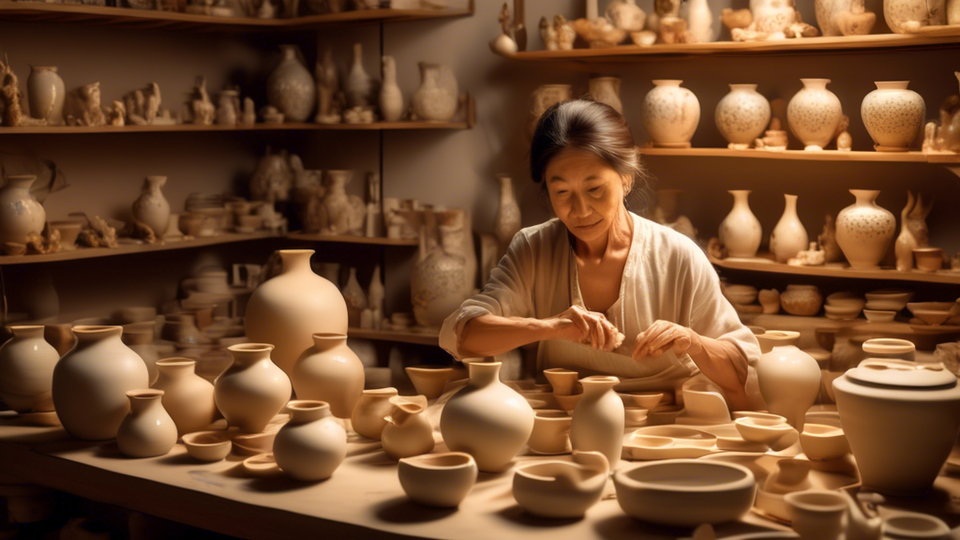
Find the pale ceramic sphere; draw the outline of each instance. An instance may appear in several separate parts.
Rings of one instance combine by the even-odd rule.
[[[731,91],[718,102],[715,114],[716,125],[722,136],[735,148],[747,148],[759,137],[763,134],[770,122],[771,112],[769,101],[756,91],[757,84],[730,84]]]

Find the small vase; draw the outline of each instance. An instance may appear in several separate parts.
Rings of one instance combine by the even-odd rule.
[[[332,415],[328,404],[321,401],[299,400],[290,402],[287,409],[291,416],[290,421],[277,432],[273,445],[273,451],[277,464],[284,473],[297,480],[306,481],[320,481],[330,477],[346,457],[347,440],[345,431]]]
[[[283,57],[280,63],[268,77],[267,82],[267,102],[285,116],[283,120],[291,122],[304,122],[310,117],[316,103],[316,87],[313,77],[298,57],[298,47],[294,45],[281,45]]]
[[[363,365],[357,356],[347,345],[347,336],[343,334],[325,334],[317,333],[312,336],[314,346],[304,351],[294,366],[291,378],[298,399],[321,401],[329,403],[332,416],[345,419],[350,418],[363,392],[365,378]]]
[[[44,208],[33,196],[29,191],[37,177],[32,175],[7,176],[7,184],[0,191],[0,243],[6,242],[25,243],[27,237],[30,233],[41,234],[44,228],[46,216]]]
[[[621,79],[616,77],[597,77],[589,79],[589,94],[595,101],[609,105],[619,113],[623,114],[622,102],[620,98],[620,91]]]
[[[934,26],[946,24],[947,19],[945,5],[945,0],[883,0],[885,22],[894,33],[907,33],[923,26]]]
[[[10,408],[18,412],[36,412],[53,411],[52,390],[53,371],[60,357],[56,349],[44,340],[44,328],[41,324],[27,326],[10,326],[13,338],[0,346],[0,399]]]
[[[353,46],[353,56],[351,68],[347,78],[344,84],[344,90],[347,101],[347,106],[351,108],[356,107],[369,107],[373,102],[374,82],[364,69],[362,60],[363,56],[362,43],[355,43]]]
[[[359,201],[359,197],[349,196],[346,192],[345,187],[352,179],[354,174],[353,170],[327,170],[326,175],[326,193],[321,201],[321,211],[322,215],[320,222],[321,234],[344,235],[353,233],[357,229],[358,221],[361,229],[366,210],[361,201],[358,206],[353,199]]]
[[[885,256],[895,233],[896,219],[892,213],[876,204],[875,201],[880,192],[876,190],[853,190],[849,190],[856,198],[856,203],[841,210],[836,219],[836,239],[851,268],[859,269],[876,268]]]
[[[707,0],[689,0],[687,12],[688,30],[697,43],[706,43],[714,41],[717,37],[717,33],[713,28],[713,15]]]
[[[757,84],[730,84],[730,93],[723,97],[717,106],[715,114],[716,125],[721,134],[728,142],[731,149],[747,149],[758,138],[763,134],[769,124],[771,115],[771,108],[768,100],[756,91]]]
[[[557,103],[572,99],[572,89],[571,85],[565,84],[548,84],[539,86],[532,94],[532,100],[533,104],[531,109],[530,118],[527,125],[527,130],[528,136],[532,137],[535,131],[538,122],[540,118],[546,110]]]
[[[431,452],[435,446],[432,426],[424,413],[425,409],[418,404],[404,401],[394,398],[392,411],[385,419],[386,423],[381,438],[383,448],[390,457],[397,460]]]
[[[901,212],[901,231],[895,242],[896,265],[897,271],[908,271],[914,269],[914,249],[921,247],[927,247],[929,243],[929,230],[925,220],[932,208],[932,203],[924,206],[922,194],[918,194],[915,199],[912,192],[908,191],[908,203]]]
[[[412,107],[415,114],[422,120],[432,122],[448,122],[456,115],[459,97],[458,92],[458,86],[450,68],[444,65],[421,62],[419,65],[421,73],[421,84],[412,97]]]
[[[876,151],[903,152],[907,151],[923,128],[926,112],[924,99],[917,93],[907,88],[909,81],[888,81],[886,82],[875,82],[877,89],[872,91],[863,99],[861,107],[861,116],[868,132],[876,144]]]
[[[381,278],[381,270],[379,264],[375,269],[368,287],[367,296],[367,307],[372,310],[375,316],[374,324],[377,329],[380,325],[380,320],[383,316],[384,310],[383,304],[385,296],[385,290]]]
[[[177,432],[179,436],[205,429],[216,420],[218,413],[215,398],[214,386],[208,381],[195,373],[196,361],[188,358],[167,358],[156,362],[159,373],[158,379],[153,388],[164,392],[161,402],[177,427]]]
[[[757,373],[760,392],[771,413],[783,416],[797,431],[802,431],[806,412],[814,403],[820,391],[821,381],[820,367],[814,358],[794,346],[775,347],[761,356],[757,364]]]
[[[467,261],[463,256],[449,252],[440,245],[432,249],[428,247],[427,230],[436,231],[436,226],[423,226],[420,232],[419,260],[412,269],[410,277],[411,297],[416,323],[421,326],[439,328],[447,316],[458,308],[460,304],[470,296],[472,288],[467,286]],[[426,215],[427,220],[435,224],[436,216],[429,210]],[[453,241],[453,235],[449,234],[448,241]]]
[[[396,388],[389,387],[364,390],[351,415],[352,428],[361,436],[375,440],[380,440],[386,424],[385,417],[389,414],[393,407],[390,399],[398,395]]]
[[[647,93],[641,104],[641,121],[653,145],[657,147],[678,148],[689,148],[691,139],[697,128],[700,117],[700,105],[696,96],[688,89],[680,87],[682,80],[653,80],[654,89]]]
[[[238,428],[245,433],[261,433],[272,418],[280,412],[291,396],[292,387],[288,376],[272,362],[270,355],[274,345],[260,343],[246,343],[227,347],[234,359],[232,365],[215,380],[215,400],[218,408],[230,425]]]
[[[731,190],[727,192],[734,196],[734,204],[733,208],[720,225],[719,232],[719,239],[726,248],[730,257],[745,258],[755,257],[761,241],[762,232],[760,223],[750,209],[748,202],[749,190]]]
[[[515,198],[512,180],[508,175],[497,175],[500,182],[500,199],[496,215],[494,230],[499,243],[500,249],[499,257],[501,257],[505,254],[508,247],[514,236],[519,232],[521,224],[521,218],[520,209]]]
[[[63,81],[57,72],[57,67],[51,66],[30,66],[31,70],[27,80],[27,94],[30,114],[33,118],[45,120],[48,125],[63,125],[63,111],[65,95],[65,87]]]
[[[176,443],[178,438],[177,426],[162,405],[163,390],[141,389],[126,392],[130,405],[130,412],[123,420],[117,431],[116,437],[119,450],[128,457],[141,458],[160,456],[168,453]]]
[[[162,238],[166,232],[170,219],[170,206],[161,190],[167,180],[167,176],[147,176],[144,182],[141,194],[133,203],[133,215],[134,219],[148,226],[153,232],[157,239]]]
[[[854,0],[815,0],[814,6],[816,19],[823,36],[840,36],[841,32],[834,18],[839,14],[851,11],[851,6]]]
[[[615,376],[592,376],[580,380],[583,390],[583,395],[574,409],[570,435],[573,451],[598,451],[606,457],[611,469],[615,468],[621,456],[625,419],[624,403],[612,389],[621,381]]]
[[[797,214],[797,195],[785,194],[785,207],[784,212],[771,234],[770,241],[770,249],[777,261],[785,263],[790,259],[795,258],[798,253],[808,247],[809,239],[806,231]]]
[[[348,323],[350,327],[360,327],[360,319],[362,311],[367,308],[367,303],[366,296],[356,277],[356,268],[351,267],[349,271],[349,275],[347,283],[343,288],[342,293],[348,309]]]
[[[830,83],[830,79],[800,79],[804,86],[788,103],[787,112],[788,125],[793,133],[805,146],[805,150],[812,151],[822,150],[834,139],[843,116],[841,103],[835,94],[827,89],[826,85]]]
[[[404,102],[402,93],[397,83],[396,68],[396,63],[394,58],[390,56],[383,56],[382,60],[383,70],[383,84],[381,88],[379,101],[380,107],[380,111],[385,121],[390,122],[395,122],[400,120],[404,111]]]

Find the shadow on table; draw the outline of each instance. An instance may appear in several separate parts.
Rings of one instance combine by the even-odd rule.
[[[202,463],[186,453],[181,453],[177,454],[168,454],[157,460],[160,463],[167,465],[197,465]]]
[[[258,478],[253,478],[243,486],[248,490],[264,493],[273,493],[292,492],[309,488],[325,483],[327,480],[308,482],[295,480],[287,476],[278,470],[276,474]]]
[[[434,508],[418,505],[405,496],[392,498],[377,505],[373,509],[378,518],[391,523],[424,523],[439,520],[457,512],[457,508]]]
[[[526,512],[523,508],[515,504],[497,512],[496,515],[509,522],[515,524],[533,528],[546,528],[561,527],[581,521],[584,518],[550,519],[538,517]]]
[[[356,465],[374,467],[380,467],[397,466],[397,461],[391,458],[381,449],[377,449],[377,451],[358,457],[351,458],[351,463]]]
[[[672,539],[688,537],[692,535],[693,529],[678,527],[670,527],[660,526],[644,523],[625,515],[617,515],[594,523],[594,528],[600,537],[616,540],[621,539],[629,539],[634,540],[638,538],[652,539],[667,538]]]

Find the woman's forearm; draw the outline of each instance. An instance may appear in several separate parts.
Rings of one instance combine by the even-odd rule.
[[[694,336],[692,345],[688,353],[704,375],[723,389],[731,410],[741,410],[748,409],[750,404],[744,387],[747,379],[747,358],[736,345],[727,341],[723,341],[701,336],[691,331]]]
[[[558,325],[556,319],[541,320],[532,318],[510,317],[504,317],[488,314],[471,319],[464,325],[459,336],[458,347],[461,356],[468,357],[486,357],[501,354],[536,341],[555,338]]]

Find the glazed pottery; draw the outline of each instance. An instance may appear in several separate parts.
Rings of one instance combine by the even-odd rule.
[[[580,380],[583,390],[583,396],[574,409],[570,435],[572,448],[576,451],[598,451],[604,454],[610,467],[615,468],[619,462],[623,440],[624,418],[624,404],[612,389],[621,381],[615,376],[591,376]]]
[[[293,387],[299,399],[323,401],[328,403],[334,417],[349,419],[364,389],[364,367],[358,357],[346,344],[347,336],[343,334],[314,333],[312,337],[315,345],[306,350],[295,363],[291,376]]]
[[[813,316],[818,314],[823,303],[823,297],[818,288],[812,285],[801,285],[793,284],[787,286],[786,290],[780,295],[781,305],[786,312],[793,315],[802,316]]]
[[[28,235],[32,233],[41,234],[44,228],[46,216],[44,208],[30,193],[30,189],[36,179],[33,175],[6,176],[7,183],[0,191],[0,243],[10,242],[24,244]]]
[[[298,45],[281,45],[282,59],[280,63],[268,77],[266,86],[267,98],[268,103],[282,113],[285,121],[294,122],[305,122],[310,117],[316,103],[316,88],[314,78],[298,57]]]
[[[770,122],[771,110],[769,101],[762,95],[756,91],[757,84],[729,84],[730,92],[721,99],[717,106],[715,113],[715,120],[717,127],[721,134],[728,142],[731,149],[747,149],[758,138],[763,134]]]
[[[500,183],[500,198],[495,219],[494,232],[497,238],[500,250],[498,254],[498,258],[505,254],[508,247],[514,236],[519,232],[521,225],[521,215],[519,206],[516,200],[511,177],[503,174],[497,176]]]
[[[530,450],[535,453],[548,455],[563,454],[571,452],[571,445],[569,435],[573,418],[566,412],[561,410],[553,410],[541,409],[535,411],[535,423],[528,444]]]
[[[156,361],[159,376],[152,388],[165,391],[161,400],[164,408],[172,418],[177,427],[178,435],[203,430],[217,419],[218,412],[214,395],[214,386],[208,381],[195,373],[196,361],[188,358],[169,358]]]
[[[532,98],[533,104],[531,109],[530,118],[527,125],[527,134],[532,137],[539,119],[547,109],[557,103],[572,99],[572,87],[568,84],[548,84],[537,87],[532,94]]]
[[[344,429],[332,415],[328,404],[322,401],[299,400],[289,402],[287,409],[291,415],[290,421],[277,432],[273,445],[273,453],[277,464],[284,473],[297,480],[306,481],[320,481],[330,477],[346,457],[347,438]]]
[[[537,462],[519,467],[514,474],[512,488],[513,496],[521,507],[531,514],[539,517],[559,519],[570,519],[583,517],[587,510],[600,500],[607,482],[609,467],[603,453],[594,451],[579,452],[575,451],[573,455],[574,462],[558,461]]]
[[[164,394],[163,390],[147,389],[140,389],[126,392],[130,405],[129,414],[123,419],[116,433],[116,441],[120,451],[128,457],[141,458],[160,456],[168,453],[176,443],[178,437],[176,425],[162,405],[161,399]]]
[[[350,71],[344,85],[344,91],[347,101],[348,108],[361,107],[367,107],[373,104],[374,81],[365,71],[362,60],[363,56],[362,43],[355,43],[353,46],[353,57]]]
[[[868,132],[875,142],[877,151],[907,151],[922,129],[925,119],[925,101],[919,94],[907,88],[909,81],[888,81],[884,82],[875,82],[877,88],[866,95],[861,104],[861,116]]]
[[[335,285],[313,273],[310,267],[310,259],[314,250],[279,250],[284,267],[282,273],[260,285],[251,296],[247,304],[245,322],[246,334],[250,341],[275,344],[275,349],[271,356],[285,372],[292,373],[294,364],[301,353],[313,345],[312,333],[347,334],[348,320],[346,304]]]
[[[432,426],[424,414],[425,408],[419,404],[406,401],[399,397],[391,398],[392,409],[389,415],[384,418],[386,424],[381,435],[381,440],[384,451],[393,459],[398,459],[429,453],[434,449],[435,444]]]
[[[826,425],[806,423],[800,436],[800,443],[805,455],[811,460],[828,460],[841,458],[850,452],[850,446],[841,428]]]
[[[693,527],[708,523],[713,524],[736,520],[748,512],[753,504],[756,491],[756,481],[752,471],[738,464],[690,459],[673,459],[646,463],[618,470],[613,476],[618,502],[627,515],[645,522],[677,527]]]
[[[809,241],[807,233],[797,214],[797,195],[785,194],[785,209],[783,214],[771,234],[770,241],[770,249],[777,261],[785,263],[790,259],[795,258],[799,252],[807,248]]]
[[[696,130],[700,119],[700,105],[696,96],[688,89],[680,87],[682,80],[653,80],[654,88],[646,94],[641,104],[641,121],[653,145],[657,147],[680,148],[690,147],[690,141]]]
[[[688,31],[697,43],[707,43],[716,40],[719,29],[715,31],[713,24],[713,16],[707,0],[690,0],[688,3],[687,13]]]
[[[550,368],[543,371],[544,375],[550,384],[554,395],[563,396],[568,396],[574,394],[579,377],[578,372],[562,368]]]
[[[352,413],[351,420],[353,429],[362,436],[371,439],[380,440],[386,424],[385,417],[389,414],[393,407],[389,400],[398,395],[397,388],[388,387],[364,390]]]
[[[449,381],[457,379],[463,372],[452,367],[440,368],[418,367],[405,367],[405,371],[413,384],[417,392],[429,399],[434,399],[439,398],[442,394],[445,386]]]
[[[894,33],[907,33],[915,30],[922,26],[934,25],[942,25],[946,23],[945,0],[883,0],[885,22]]]
[[[54,407],[51,392],[54,369],[60,357],[56,349],[44,340],[44,327],[40,325],[26,325],[22,326],[9,326],[14,337],[0,347],[0,398],[7,407],[21,413],[53,411]]]
[[[848,507],[847,500],[841,493],[823,490],[808,490],[785,494],[784,498],[793,529],[800,535],[801,540],[839,540],[844,537],[845,525],[845,517]]]
[[[381,114],[385,122],[395,122],[400,120],[404,111],[404,102],[402,93],[397,83],[396,70],[396,62],[394,58],[390,56],[382,56],[382,62],[384,79],[380,92],[379,102]]]
[[[398,475],[401,486],[409,498],[417,503],[431,507],[450,508],[458,506],[467,496],[475,483],[478,476],[477,464],[470,454],[459,452],[450,452],[438,454],[429,454],[399,459]]]
[[[771,352],[761,355],[756,367],[760,391],[771,413],[783,416],[797,431],[802,430],[805,413],[815,402],[820,390],[820,367],[814,358],[793,346],[774,347]]]
[[[868,358],[833,382],[833,389],[842,425],[857,463],[864,486],[881,492],[897,495],[929,490],[950,453],[960,427],[960,388],[954,375],[938,364],[926,365],[897,360]]]
[[[851,11],[853,0],[815,0],[814,5],[817,24],[823,36],[836,36],[843,35],[835,19],[837,15]]]
[[[188,454],[195,459],[202,462],[214,462],[224,460],[232,449],[232,443],[226,431],[200,431],[182,435],[182,440]]]
[[[421,62],[419,66],[421,74],[421,84],[412,96],[411,104],[413,111],[420,120],[432,122],[448,122],[456,115],[459,97],[457,83],[449,67],[441,64]]]
[[[234,360],[232,365],[216,379],[214,384],[216,404],[230,426],[235,427],[246,433],[260,433],[276,414],[280,412],[291,396],[292,387],[288,376],[271,361],[271,353],[274,349],[273,345],[262,343],[246,343],[227,347]]]
[[[788,124],[792,132],[805,146],[805,150],[823,150],[836,135],[842,118],[842,106],[837,96],[826,88],[830,79],[800,79],[804,86],[789,102],[787,108],[787,116]]]
[[[63,111],[65,95],[65,89],[64,82],[58,74],[56,66],[30,66],[31,70],[27,80],[27,94],[30,116],[37,119],[45,120],[48,125],[63,125]]]
[[[141,194],[133,203],[133,216],[135,220],[148,226],[158,239],[164,236],[169,225],[170,211],[170,205],[161,191],[167,180],[167,176],[147,176],[144,182]]]
[[[619,113],[623,113],[622,102],[620,98],[620,91],[621,79],[616,77],[597,77],[589,79],[589,87],[588,94],[596,101],[608,105],[614,109]]]
[[[892,213],[877,205],[875,201],[880,192],[876,190],[868,190],[850,189],[856,200],[854,204],[845,208],[838,214],[836,222],[836,239],[851,268],[858,269],[876,268],[885,256],[896,230],[896,220]]]
[[[440,428],[443,439],[450,450],[467,452],[473,456],[480,470],[486,472],[498,472],[507,468],[529,439],[534,423],[534,412],[524,398],[499,380],[500,362],[474,362],[469,363],[469,382],[446,403],[440,416]]]
[[[722,222],[719,229],[719,240],[726,248],[730,257],[743,258],[750,258],[755,257],[761,241],[762,232],[760,223],[749,207],[748,200],[751,190],[731,190],[727,191],[734,197],[734,204],[731,211]]]
[[[130,409],[130,402],[126,395],[128,391],[149,387],[148,371],[142,359],[121,342],[121,326],[76,326],[73,330],[78,342],[56,365],[53,372],[52,391],[53,402],[62,425],[72,436],[87,440],[103,440],[115,437],[118,428]]]
[[[928,247],[913,248],[913,254],[915,258],[917,271],[924,272],[933,272],[942,269],[944,260],[942,248]]]

